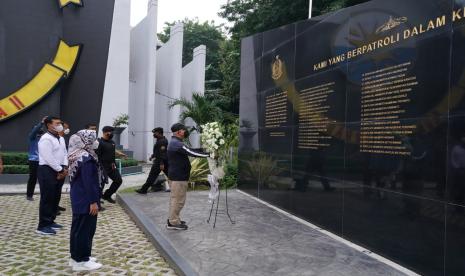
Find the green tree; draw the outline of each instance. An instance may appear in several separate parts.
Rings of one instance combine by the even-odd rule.
[[[308,19],[308,10],[309,0],[233,0],[222,6],[219,15],[229,21],[232,26],[229,28],[230,38],[227,42],[223,43],[220,51],[221,61],[220,69],[223,76],[222,94],[230,98],[229,110],[235,113],[238,113],[240,82],[240,42],[242,38],[258,33],[302,20]],[[350,6],[368,1],[369,0],[313,0],[313,4],[312,15],[316,16]]]
[[[233,0],[222,6],[219,15],[228,21],[233,25],[229,28],[230,36],[230,40],[222,44],[220,52],[221,60],[220,68],[223,76],[222,94],[230,99],[229,106],[230,111],[237,114],[239,110],[240,70],[240,40],[244,37],[308,18],[308,10],[309,0]]]
[[[184,98],[178,99],[170,103],[169,108],[172,108],[179,105],[182,109],[180,116],[180,121],[184,122],[188,118],[194,120],[198,127],[209,122],[217,121],[221,121],[223,116],[221,109],[217,105],[215,101],[211,101],[204,96],[197,93],[194,93],[192,97],[192,102]],[[202,130],[196,129],[200,131]]]
[[[326,13],[334,11],[351,6],[369,1],[370,0],[314,0],[313,2],[312,13],[312,17],[314,16],[318,16]]]
[[[221,87],[221,81],[223,78],[219,69],[220,60],[219,53],[221,43],[225,40],[221,25],[215,25],[214,21],[206,21],[201,23],[196,19],[189,19],[187,18],[181,21],[184,25],[183,52],[183,66],[189,63],[193,57],[193,49],[201,45],[205,45],[207,49],[206,62],[206,76],[207,90]],[[159,40],[165,43],[169,40],[170,28],[178,22],[167,23],[163,29],[163,32],[158,34]]]

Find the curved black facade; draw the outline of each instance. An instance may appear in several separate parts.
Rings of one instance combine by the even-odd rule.
[[[0,99],[7,97],[34,77],[44,64],[52,62],[57,49],[58,42],[62,39],[69,45],[79,44],[83,45],[76,65],[73,72],[69,78],[64,80],[45,98],[25,111],[11,118],[0,123],[0,142],[3,150],[11,151],[27,149],[27,135],[34,124],[40,121],[43,116],[50,115],[59,116],[70,124],[74,130],[83,128],[85,124],[90,122],[98,123],[100,117],[113,15],[114,0],[83,0],[83,6],[70,4],[61,9],[58,0],[37,1],[33,0],[5,0],[0,2]]]

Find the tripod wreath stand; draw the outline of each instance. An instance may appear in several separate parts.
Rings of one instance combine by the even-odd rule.
[[[226,185],[225,190],[225,208],[224,212],[218,212],[219,208],[219,203],[221,196],[221,189],[218,189],[218,196],[214,199],[212,201],[211,210],[210,208],[209,216],[207,220],[207,223],[210,223],[212,216],[213,210],[215,209],[214,205],[216,200],[216,210],[214,216],[213,228],[215,228],[218,214],[225,214],[227,215],[229,219],[231,224],[235,224],[235,222],[231,217],[229,213],[228,200],[228,189]]]

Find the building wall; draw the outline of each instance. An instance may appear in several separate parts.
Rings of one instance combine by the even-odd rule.
[[[58,6],[57,1],[40,1],[28,0],[20,1],[6,0],[0,2],[0,98],[6,97],[29,81],[39,70],[44,64],[52,61],[60,38],[69,44],[84,44],[81,53],[72,75],[67,79],[62,81],[48,96],[18,115],[0,123],[0,142],[3,146],[1,150],[12,151],[27,150],[27,135],[31,128],[46,115],[61,116],[65,121],[69,122],[73,131],[83,128],[86,123],[99,121],[102,102],[113,14],[114,0],[87,0],[84,7],[78,7],[68,6],[61,10]]]
[[[129,140],[129,148],[134,151],[134,157],[139,160],[148,160],[152,151],[153,141],[151,130],[153,129],[154,121],[155,97],[156,69],[156,56],[155,52],[156,46],[156,35],[157,1],[150,1],[149,4],[147,17],[131,30],[130,69],[129,115],[130,116],[128,130]]]
[[[170,128],[172,124],[179,121],[180,110],[178,106],[171,109],[167,108],[170,102],[181,97],[182,67],[183,35],[183,23],[179,23],[171,27],[170,35],[170,39],[160,48],[156,51],[157,57],[157,75],[156,94],[155,119],[155,123],[154,127],[163,127],[166,135],[170,136]]]
[[[108,125],[112,125],[114,118],[122,114],[128,114],[129,110],[129,72],[130,50],[130,0],[115,0],[115,4],[109,50],[109,54],[105,79],[102,110],[100,116],[99,125],[101,134],[101,127]],[[128,133],[126,129],[121,136],[121,143],[126,149],[128,146]]]
[[[203,95],[205,91],[205,77],[206,55],[206,45],[200,45],[193,50],[193,60],[188,64],[183,67],[182,72],[182,81],[181,96],[186,99],[192,100],[192,94],[195,93]],[[189,139],[192,146],[197,148],[200,147],[200,138],[199,133],[195,132],[190,133]],[[190,127],[195,126],[195,122],[189,118],[186,122],[186,126]]]

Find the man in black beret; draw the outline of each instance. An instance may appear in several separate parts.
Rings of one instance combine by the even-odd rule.
[[[190,176],[191,165],[188,156],[205,158],[209,156],[209,154],[197,151],[185,145],[183,141],[188,135],[187,129],[183,124],[177,123],[171,127],[171,129],[173,136],[169,143],[167,152],[170,169],[168,172],[168,177],[170,181],[171,192],[169,212],[169,216],[166,228],[174,230],[187,230],[187,226],[185,222],[180,219],[180,213],[185,203],[188,183]]]
[[[159,127],[152,129],[153,137],[157,140],[153,148],[153,153],[150,158],[150,161],[154,160],[148,177],[144,185],[140,189],[136,190],[137,193],[142,194],[147,194],[147,190],[154,184],[161,171],[163,171],[167,176],[168,172],[167,149],[168,145],[168,141],[163,134],[163,128]],[[155,188],[156,192],[162,190],[163,188],[160,183]]]

